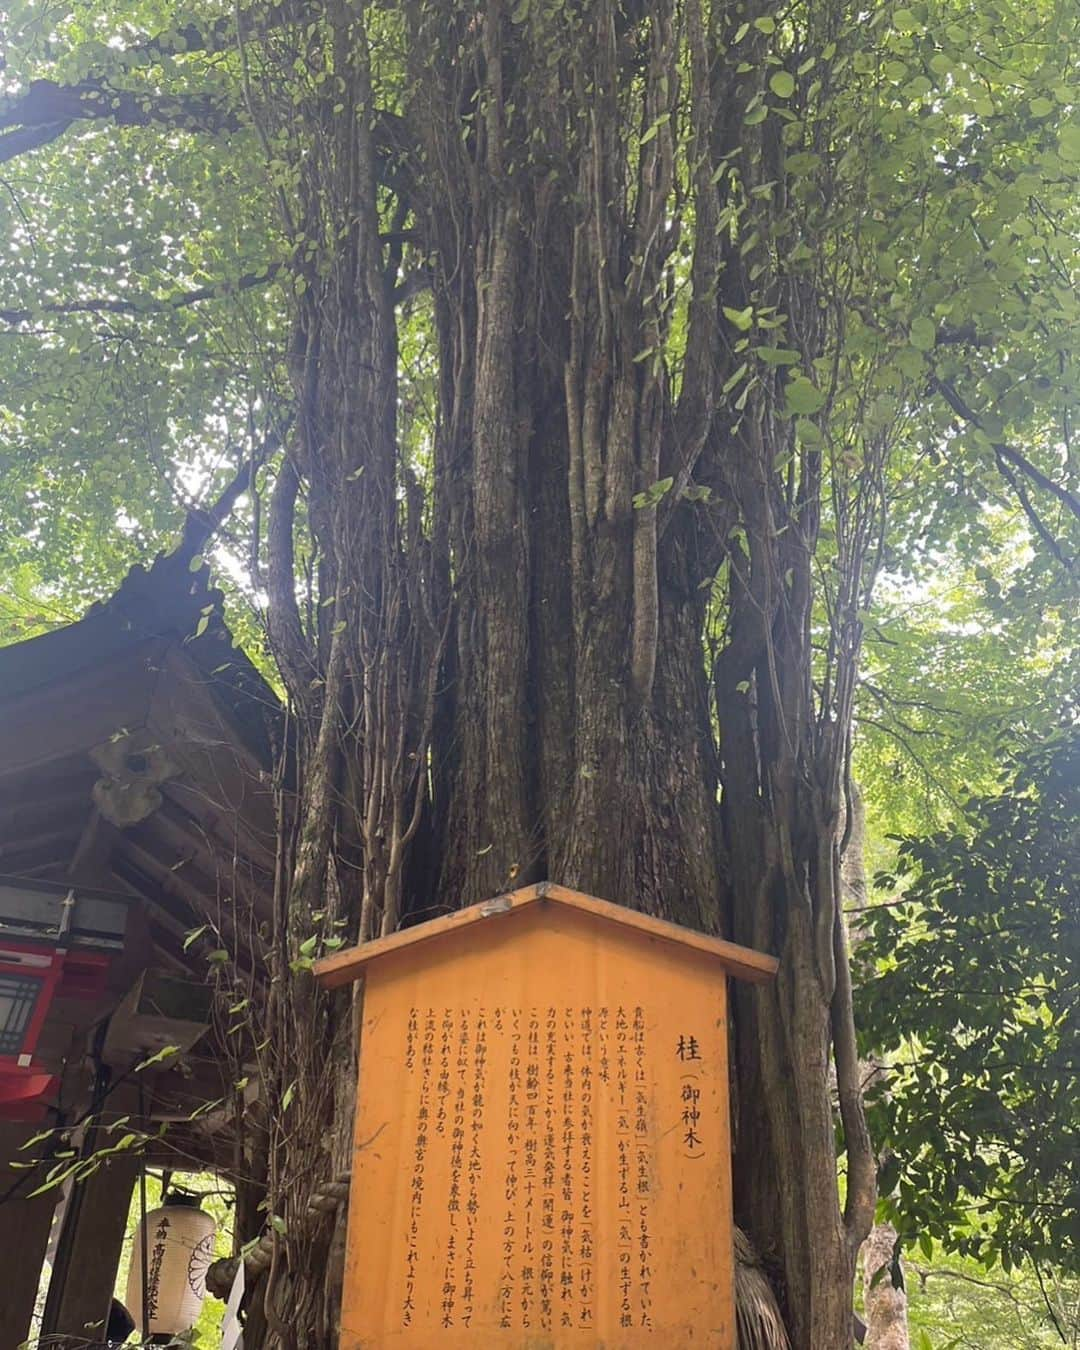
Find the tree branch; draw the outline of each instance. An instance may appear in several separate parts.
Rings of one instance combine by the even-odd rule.
[[[258,271],[244,274],[235,281],[221,281],[187,291],[168,299],[160,300],[150,297],[137,300],[111,299],[93,299],[82,301],[47,303],[33,309],[0,309],[0,321],[15,325],[30,321],[43,315],[102,314],[136,315],[167,312],[182,309],[206,300],[218,298],[268,284],[279,274],[282,264],[275,262]]]
[[[223,102],[205,95],[157,95],[147,91],[113,89],[103,80],[86,80],[74,85],[62,85],[49,79],[33,80],[24,94],[5,99],[0,112],[0,130],[10,129],[0,137],[0,164],[55,140],[77,120],[109,120],[119,126],[165,125],[172,129],[216,133],[239,130],[245,123],[237,111]]]
[[[193,507],[187,514],[180,543],[173,553],[187,564],[203,551],[210,540],[222,526],[234,508],[239,497],[249,488],[256,472],[282,445],[281,431],[276,428],[269,432],[260,444],[254,448],[234,477],[214,502],[206,506]]]
[[[1007,444],[991,441],[996,455],[1006,460],[1039,487],[1057,498],[1080,520],[1080,497],[1052,480],[1019,451]],[[931,387],[941,393],[955,413],[970,425],[982,430],[981,418],[963,399],[950,382],[934,377],[931,382]]]

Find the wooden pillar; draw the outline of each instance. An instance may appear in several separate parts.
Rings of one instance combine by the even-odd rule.
[[[1,1123],[0,1128],[0,1350],[15,1350],[28,1336],[53,1216],[60,1191],[54,1190],[32,1199],[22,1198],[39,1184],[44,1177],[35,1173],[35,1181],[26,1181],[27,1172],[9,1167],[11,1161],[26,1162],[34,1156],[34,1149],[20,1152],[20,1145],[37,1132],[38,1127],[30,1124]]]
[[[138,1158],[120,1154],[104,1163],[73,1190],[64,1218],[55,1256],[42,1330],[44,1336],[69,1337],[72,1347],[104,1339],[104,1325],[108,1315],[127,1226],[132,1191],[138,1169]]]

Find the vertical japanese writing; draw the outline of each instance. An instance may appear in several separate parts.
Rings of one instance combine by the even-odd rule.
[[[622,1331],[648,1335],[655,1330],[656,1306],[652,1293],[659,1180],[653,1146],[669,1137],[682,1156],[697,1158],[706,1151],[703,1044],[695,1034],[664,1030],[664,1054],[678,1063],[678,1114],[656,1101],[653,1031],[642,1005],[611,1004],[411,1008],[404,1029],[403,1063],[415,1111],[403,1284],[398,1284],[401,1328],[435,1343],[438,1331],[551,1337],[563,1332],[603,1336],[605,1317],[612,1314]],[[488,1116],[494,1091],[500,1117]],[[496,1292],[492,1309],[484,1288]],[[486,1185],[496,1190],[488,1207]]]
[[[441,1021],[439,1044],[439,1069],[437,1085],[437,1102],[435,1114],[435,1133],[441,1137],[446,1135],[449,1118],[447,1103],[450,1092],[450,1082],[453,1024],[452,1009],[446,1008]]]
[[[540,1321],[543,1331],[550,1331],[552,1324],[556,1220],[556,1083],[557,1061],[557,1009],[549,1006],[546,1011],[544,1023],[543,1067],[543,1132],[541,1247],[540,1280]]]
[[[702,1113],[700,1107],[701,1096],[699,1074],[695,1071],[702,1058],[700,1043],[695,1035],[685,1033],[679,1035],[676,1045],[676,1054],[685,1069],[681,1079],[680,1098],[681,1113],[680,1118],[681,1138],[684,1156],[691,1158],[704,1157],[704,1143],[701,1126]]]
[[[162,1268],[168,1240],[171,1223],[167,1214],[161,1214],[155,1226],[153,1243],[150,1254],[150,1260],[147,1270],[146,1293],[146,1314],[148,1321],[157,1317],[159,1310]]]
[[[467,1189],[465,1233],[465,1254],[463,1276],[461,1321],[464,1327],[469,1329],[474,1313],[476,1266],[476,1246],[479,1205],[479,1189],[482,1173],[480,1141],[484,1123],[485,1092],[487,1057],[487,1025],[485,1009],[481,1007],[477,1014],[473,1043],[473,1068],[470,1143],[467,1171]],[[463,1014],[463,1029],[467,1026]]]
[[[580,1188],[579,1213],[579,1289],[578,1326],[584,1329],[593,1326],[594,1281],[592,1148],[593,1142],[593,1012],[589,1006],[581,1010],[581,1034],[579,1080],[580,1114],[579,1182]]]
[[[415,1061],[419,1036],[419,1022],[417,1009],[413,1006],[410,1010],[407,1024],[405,1062],[405,1070],[411,1074],[415,1066]]]
[[[500,1329],[509,1329],[513,1327],[514,1267],[518,1233],[519,1171],[519,1154],[521,1134],[520,1110],[522,1093],[520,1011],[496,1009],[496,1029],[502,1033],[507,1018],[511,1026],[507,1116],[505,1133],[506,1161],[504,1194],[505,1202],[502,1240],[502,1267],[499,1290],[500,1312]]]
[[[442,1325],[446,1330],[453,1326],[456,1311],[459,1243],[461,1236],[459,1229],[459,1218],[461,1211],[461,1187],[464,1158],[466,1087],[469,1059],[469,1033],[467,1015],[463,1010],[457,1020],[456,1055],[454,1066],[454,1088],[451,1120],[447,1208],[449,1232],[447,1236],[442,1294]]]
[[[536,1008],[530,1010],[526,1029],[524,1134],[523,1225],[521,1267],[521,1327],[526,1330],[531,1328],[535,1309],[540,1219],[538,1164],[540,1113],[540,1023]]]
[[[412,1177],[410,1183],[410,1211],[406,1234],[406,1276],[401,1321],[403,1327],[411,1327],[416,1309],[416,1289],[419,1259],[420,1220],[424,1196],[425,1160],[429,1142],[431,1088],[435,1045],[435,1019],[433,1009],[429,1008],[425,1016],[420,1054],[420,1084]],[[415,1042],[418,1020],[415,1008],[410,1015],[406,1041],[406,1058],[408,1062],[411,1037],[413,1060],[415,1065]]]
[[[645,1329],[652,1329],[651,1270],[651,1237],[649,1225],[650,1196],[651,1192],[649,1123],[648,1116],[648,1080],[646,1066],[646,1034],[644,1010],[640,1005],[635,1007],[633,1019],[634,1083],[636,1182],[638,1234],[639,1326]]]
[[[698,1157],[703,1146],[700,1130],[700,1090],[690,1078],[683,1082],[681,1089],[683,1142],[688,1154]]]
[[[575,1214],[574,1157],[576,1080],[575,1067],[575,1021],[573,1008],[564,1008],[563,1013],[563,1041],[561,1138],[560,1281],[560,1327],[573,1326],[573,1306],[575,1290]]]

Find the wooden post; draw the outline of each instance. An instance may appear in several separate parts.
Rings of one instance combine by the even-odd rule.
[[[53,1191],[32,1199],[23,1198],[41,1182],[36,1173],[34,1182],[22,1181],[27,1172],[10,1168],[11,1161],[24,1162],[34,1157],[34,1149],[20,1151],[20,1146],[37,1132],[38,1127],[31,1124],[0,1123],[0,1350],[14,1350],[28,1337],[58,1192]]]
[[[64,1216],[43,1320],[42,1335],[70,1337],[72,1347],[104,1339],[104,1326],[110,1309],[139,1159],[118,1154],[91,1174],[73,1192]]]

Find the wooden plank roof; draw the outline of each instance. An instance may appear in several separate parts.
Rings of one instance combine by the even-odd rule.
[[[329,990],[359,978],[368,964],[394,952],[430,942],[500,916],[518,913],[531,906],[546,903],[558,904],[640,935],[715,958],[729,975],[751,982],[765,982],[774,976],[779,965],[775,957],[549,882],[541,882],[472,906],[388,936],[326,957],[315,964],[314,971],[319,983]]]

